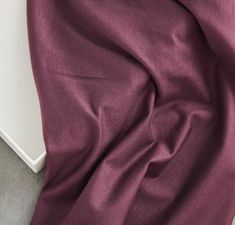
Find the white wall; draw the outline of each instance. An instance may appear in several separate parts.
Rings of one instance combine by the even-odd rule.
[[[28,44],[26,17],[26,0],[0,0],[0,135],[26,163],[34,172],[38,172],[44,165],[45,153],[45,149],[42,134],[41,121],[39,103],[31,68]]]

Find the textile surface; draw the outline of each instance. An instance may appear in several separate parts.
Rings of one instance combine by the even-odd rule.
[[[235,212],[235,43],[235,1],[207,0],[96,0],[27,0],[28,32],[32,66],[40,103],[44,141],[47,153],[46,160],[46,172],[43,187],[30,225],[230,225]]]

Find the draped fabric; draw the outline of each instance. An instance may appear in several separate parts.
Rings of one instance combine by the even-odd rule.
[[[47,153],[44,184],[30,225],[231,225],[235,210],[235,0],[203,0],[39,0],[27,0],[29,41],[32,67],[40,103],[44,141]]]

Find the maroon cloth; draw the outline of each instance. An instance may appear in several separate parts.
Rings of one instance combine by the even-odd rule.
[[[28,21],[29,37],[32,65],[40,103],[43,126],[43,134],[47,152],[45,181],[30,225],[230,225],[235,211],[235,0],[209,0],[92,0],[28,0]]]

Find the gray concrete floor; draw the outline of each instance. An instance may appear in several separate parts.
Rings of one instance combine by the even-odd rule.
[[[28,167],[0,137],[0,225],[29,225],[35,206],[35,204],[42,186],[43,176],[44,170],[38,174],[33,173]]]

